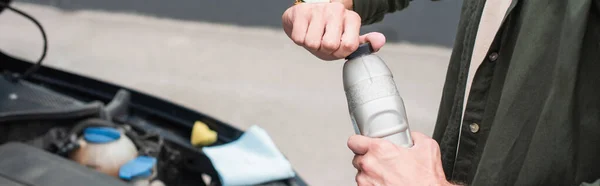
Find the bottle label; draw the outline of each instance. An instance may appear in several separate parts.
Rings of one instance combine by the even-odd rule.
[[[372,77],[372,78],[360,81],[345,91],[350,112],[352,112],[356,107],[368,102],[374,100],[384,97],[400,95],[399,94],[392,76],[379,76],[377,77]]]

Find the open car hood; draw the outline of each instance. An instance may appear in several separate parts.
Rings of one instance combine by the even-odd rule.
[[[186,170],[191,172],[187,174],[204,173],[217,178],[218,174],[207,156],[198,148],[191,145],[189,141],[194,121],[202,121],[212,130],[218,132],[218,140],[210,146],[225,144],[234,141],[240,137],[244,132],[228,124],[204,114],[156,97],[131,89],[95,79],[45,66],[42,66],[33,74],[22,81],[35,84],[83,102],[90,102],[97,101],[109,103],[121,89],[130,93],[130,102],[127,114],[112,119],[122,123],[128,123],[132,125],[150,130],[158,130],[161,136],[167,141],[181,148],[181,157],[186,163]],[[0,51],[0,70],[5,77],[15,73],[24,73],[32,64],[7,55]],[[265,183],[269,185],[307,185],[300,177],[297,176],[291,179],[278,181],[273,183]],[[196,185],[200,180],[196,175],[189,175],[180,177],[180,185]]]

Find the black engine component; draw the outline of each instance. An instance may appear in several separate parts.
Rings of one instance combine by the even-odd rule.
[[[0,185],[7,186],[57,186],[74,185],[97,186],[132,186],[124,182],[120,181],[104,174],[80,165],[75,162],[65,159],[32,146],[21,143],[10,142],[0,146]]]
[[[57,93],[49,89],[35,85],[25,81],[12,82],[8,74],[0,78],[0,110],[0,123],[28,120],[51,120],[75,118],[95,117],[99,116],[102,110],[103,104],[96,101],[89,103],[85,103]]]

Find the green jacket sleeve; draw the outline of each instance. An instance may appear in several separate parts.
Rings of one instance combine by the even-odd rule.
[[[353,0],[353,10],[359,14],[362,20],[362,25],[367,25],[382,21],[386,13],[391,13],[406,8],[411,0]]]
[[[386,13],[391,13],[402,10],[407,7],[412,0],[353,0],[353,10],[359,14],[362,20],[362,25],[367,25],[375,23],[382,21]],[[441,1],[439,0],[430,0],[433,1]]]

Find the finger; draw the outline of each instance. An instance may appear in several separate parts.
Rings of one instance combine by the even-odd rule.
[[[425,140],[429,140],[432,138],[422,133],[418,132],[411,132],[411,139],[412,137],[414,144],[419,143]]]
[[[422,133],[418,132],[411,132],[411,139],[412,137],[414,143],[413,147],[409,148],[410,149],[425,149],[432,152],[431,156],[432,155],[437,155],[434,153],[439,153],[434,151],[439,151],[439,144],[435,140],[428,136]]]
[[[398,149],[398,146],[394,144],[388,140],[383,139],[379,138],[373,138],[375,139],[371,139],[371,141],[369,149],[369,153],[372,154],[380,155],[384,155],[390,152]]]
[[[330,61],[337,60],[340,58],[336,58],[330,54],[326,54],[319,51],[315,51],[307,48],[308,47],[303,47],[306,49],[312,54],[320,59],[324,60],[325,61]]]
[[[412,131],[411,134],[413,138],[422,139],[427,139],[432,138],[420,132],[418,132]]]
[[[352,163],[354,167],[355,168],[359,171],[363,171],[361,169],[361,166],[362,158],[365,156],[361,155],[355,155],[352,161]]]
[[[439,174],[438,175],[444,175],[444,171],[442,166],[441,153],[439,150],[436,153],[436,155],[434,157],[435,160],[434,165],[435,168],[434,169],[435,172]],[[445,176],[441,176],[443,177]]]
[[[303,46],[304,44],[305,39],[311,16],[312,15],[306,12],[310,11],[306,6],[298,5],[297,6],[294,10],[293,15],[293,20],[291,38],[297,45]]]
[[[308,28],[304,42],[305,45],[307,49],[311,50],[318,51],[321,45],[321,41],[324,33],[325,25],[325,21],[323,15],[323,10],[319,8],[313,7],[313,12]]]
[[[282,26],[284,30],[288,37],[292,38],[292,34],[293,24],[294,23],[293,18],[294,8],[296,7],[290,7],[283,13],[282,18]]]
[[[338,58],[345,58],[357,49],[359,44],[359,38],[361,22],[360,16],[356,12],[347,10],[345,12],[343,27],[344,25],[343,35],[342,33],[340,47],[332,54]]]
[[[355,182],[356,180],[358,186],[367,186],[372,185],[369,180],[368,176],[363,172],[359,171],[356,176],[355,178]]]
[[[343,4],[339,3],[333,3],[327,8],[326,13],[327,15],[326,20],[327,20],[323,37],[320,50],[324,53],[331,54],[339,48],[342,33],[344,14],[345,9]]]
[[[368,33],[359,37],[360,43],[370,42],[371,45],[374,51],[375,52],[379,51],[384,45],[386,43],[386,39],[384,35],[380,33],[376,32],[370,32],[372,33]]]
[[[360,135],[352,135],[348,140],[347,144],[350,150],[352,150],[355,154],[359,155],[363,155],[367,153],[371,142],[371,139],[367,137]]]

